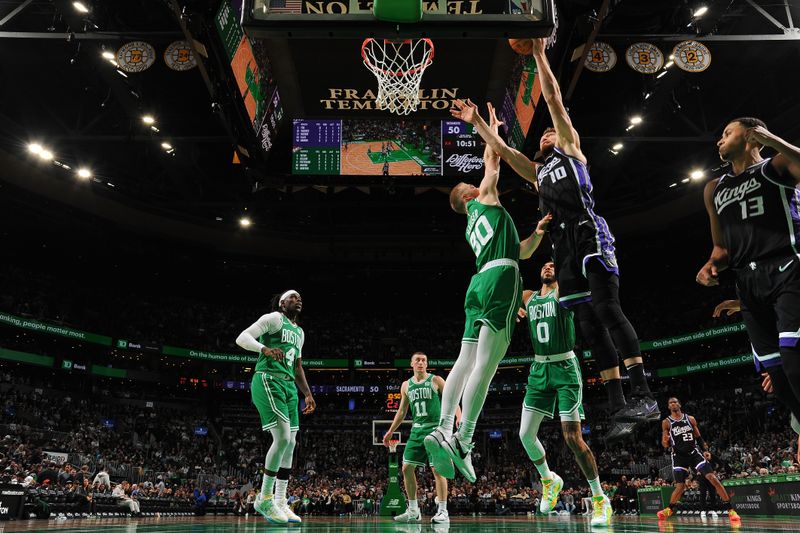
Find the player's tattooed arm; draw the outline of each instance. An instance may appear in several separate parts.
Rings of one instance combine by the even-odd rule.
[[[669,427],[669,423],[666,419],[662,421],[662,436],[661,440],[662,446],[666,449],[668,449],[670,445]]]
[[[723,271],[728,265],[728,252],[723,243],[721,226],[714,206],[713,195],[718,179],[715,179],[706,184],[704,195],[705,206],[709,216],[711,233],[713,246],[709,260],[703,266],[698,273],[695,280],[702,285],[707,286],[714,286],[719,284],[718,277],[719,272]]]
[[[568,113],[564,105],[559,85],[546,57],[545,50],[546,38],[533,39],[533,56],[537,63],[538,73],[542,89],[542,93],[551,116],[558,140],[558,145],[565,153],[586,163],[586,158],[580,148],[580,139],[577,132],[573,126]]]
[[[779,153],[773,159],[771,163],[775,169],[782,177],[791,179],[795,185],[800,184],[800,148],[789,143],[771,132],[762,126],[756,126],[747,130],[746,137],[747,142],[758,143],[774,149]]]
[[[408,393],[407,395],[408,387],[408,381],[404,381],[401,387],[401,395],[400,404],[390,427],[384,435],[382,440],[384,445],[388,447],[393,434],[397,429],[405,418],[409,406]]]
[[[508,146],[500,136],[498,131],[493,131],[488,123],[480,116],[476,105],[469,100],[455,100],[451,113],[453,117],[472,124],[487,145],[514,169],[520,176],[538,187],[534,164],[529,158],[517,150]]]

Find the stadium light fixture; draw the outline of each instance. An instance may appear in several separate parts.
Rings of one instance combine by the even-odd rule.
[[[670,67],[674,65],[674,60],[670,59],[663,67],[665,70],[670,68]]]
[[[151,125],[155,124],[155,119],[153,116],[148,114],[149,115],[146,115],[142,116],[142,121],[147,125]]]
[[[616,151],[618,151],[622,149],[624,145],[622,144],[624,143],[616,143],[616,144],[612,146],[612,149]]]
[[[76,1],[72,4],[76,11],[77,11],[84,14],[89,12],[89,8],[82,2],[78,1]]]
[[[669,185],[669,188],[673,188],[677,186],[677,183],[671,183],[673,184]]]
[[[642,123],[643,122],[643,118],[641,116],[637,115],[632,117],[631,116],[630,123],[632,125],[638,125]]]
[[[252,223],[250,219],[247,217],[242,217],[239,219],[239,223],[241,227],[246,228],[250,227]]]
[[[691,180],[689,178],[685,178],[681,180],[681,183],[687,183]]]
[[[43,150],[39,151],[37,155],[43,160],[48,161],[53,159],[54,155],[51,151],[46,149],[41,149]]]
[[[102,55],[103,58],[107,60],[111,60],[115,59],[115,57],[114,53],[107,50],[104,50],[101,55]]]
[[[693,18],[699,18],[703,16],[708,10],[708,6],[702,6],[696,10],[693,14]]]
[[[77,172],[78,177],[85,180],[90,178],[92,174],[90,170],[86,168],[79,168]]]
[[[666,75],[667,73],[667,71],[665,70],[658,74],[656,78],[659,79]]]
[[[36,143],[32,143],[28,145],[28,149],[30,153],[35,154],[39,154],[43,149],[43,148],[40,144]]]
[[[164,150],[168,151],[173,149],[172,145],[166,142],[162,142],[161,145],[161,146]]]
[[[704,171],[699,169],[694,169],[690,174],[690,178],[694,180],[699,180],[703,178],[705,174],[704,175]]]

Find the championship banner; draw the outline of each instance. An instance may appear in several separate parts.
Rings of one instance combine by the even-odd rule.
[[[155,62],[156,53],[154,47],[148,43],[143,41],[134,41],[124,45],[117,51],[116,60],[121,70],[131,73],[137,73],[142,72],[150,68]]]
[[[611,46],[603,42],[595,42],[589,49],[586,54],[584,64],[587,69],[593,72],[602,73],[610,71],[617,64],[617,57],[616,53]]]
[[[187,71],[197,66],[197,62],[191,45],[185,40],[172,42],[164,52],[164,61],[168,68],[177,71]]]
[[[681,69],[688,72],[700,72],[704,71],[710,66],[711,60],[711,54],[708,48],[700,42],[689,40],[678,43],[673,50],[672,54],[675,65]]]
[[[85,332],[64,326],[59,326],[45,323],[30,319],[20,317],[7,313],[0,313],[0,324],[4,324],[20,328],[56,335],[64,336],[69,338],[102,345],[111,346],[112,342],[111,337]]]
[[[664,63],[664,58],[663,54],[658,47],[649,43],[640,42],[632,45],[626,50],[626,63],[634,70],[643,74],[652,74],[661,69]]]

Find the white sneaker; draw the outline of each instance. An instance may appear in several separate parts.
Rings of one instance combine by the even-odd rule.
[[[542,480],[542,497],[540,503],[540,511],[542,514],[546,514],[552,511],[555,507],[558,501],[558,496],[563,487],[563,480],[556,473],[552,472],[552,479],[548,480]]]
[[[405,512],[401,514],[394,517],[394,521],[399,522],[421,522],[421,514],[419,509],[412,511],[409,507]]]
[[[265,498],[260,492],[255,499],[254,506],[255,510],[261,514],[268,522],[275,524],[284,524],[288,523],[288,518],[281,508],[278,506],[273,497]]]
[[[700,515],[701,520],[705,520],[706,518],[706,511],[702,511],[701,510]]]
[[[474,447],[474,443],[463,443],[456,433],[450,438],[443,443],[442,448],[450,458],[455,466],[462,474],[468,482],[473,483],[477,480],[471,460],[471,451]]]
[[[437,523],[441,524],[450,522],[449,517],[448,511],[445,509],[441,509],[443,510],[438,510],[436,514],[431,518],[431,523]]]
[[[591,526],[595,527],[598,526],[610,526],[613,514],[613,510],[609,498],[605,495],[601,497],[592,497],[593,509],[593,513],[591,521]]]
[[[715,511],[710,511],[709,513],[710,517],[714,520],[717,520],[718,518],[718,513]]]
[[[287,517],[289,523],[301,523],[302,519],[292,511],[292,510],[288,505],[288,503],[284,501],[279,504],[281,509]]]

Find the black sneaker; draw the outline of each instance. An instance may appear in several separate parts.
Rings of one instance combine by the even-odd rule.
[[[614,421],[642,423],[660,421],[661,417],[659,408],[657,403],[651,396],[633,396],[626,406],[613,414]]]
[[[637,425],[635,422],[627,422],[617,419],[613,419],[611,428],[605,436],[605,441],[607,445],[612,445],[619,441],[632,436]]]
[[[463,443],[455,433],[451,438],[447,440],[442,444],[442,448],[465,478],[471,483],[476,482],[476,477],[471,459],[471,451],[474,447],[474,443]]]

